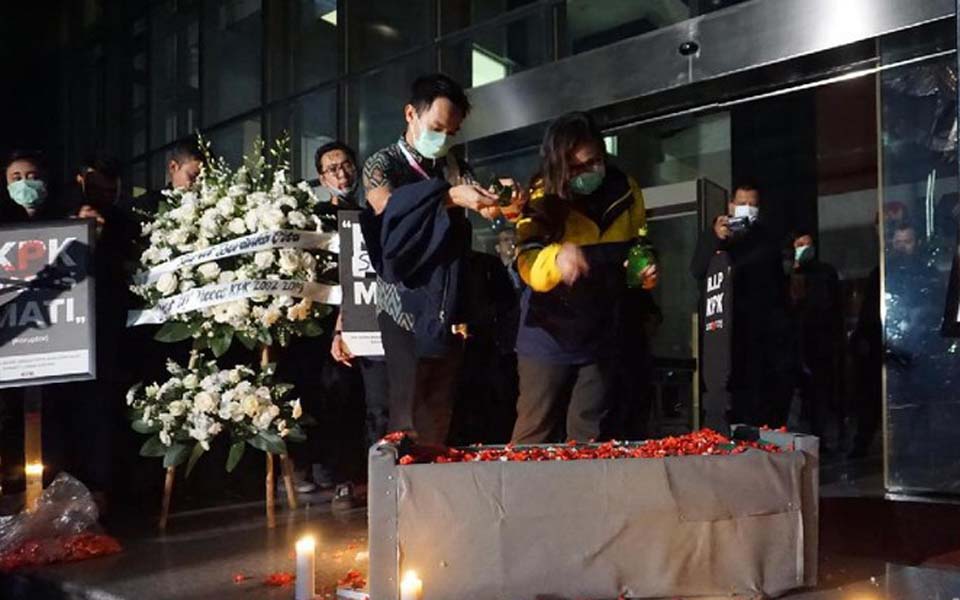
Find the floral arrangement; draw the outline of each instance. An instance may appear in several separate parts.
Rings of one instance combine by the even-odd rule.
[[[329,313],[325,295],[335,288],[336,277],[324,285],[324,273],[336,271],[336,234],[321,232],[336,226],[335,218],[318,214],[319,201],[306,181],[293,185],[287,178],[287,138],[281,138],[270,152],[271,161],[264,157],[264,143],[258,142],[254,153],[237,170],[231,170],[223,159],[211,156],[208,144],[200,140],[207,158],[198,179],[190,189],[167,190],[157,215],[143,225],[142,234],[146,245],[131,289],[151,308],[143,312],[151,316],[143,323],[164,323],[155,337],[161,341],[174,342],[192,338],[196,349],[210,348],[217,357],[225,353],[236,338],[249,349],[276,344],[286,345],[293,336],[313,336],[321,334],[320,320]]]
[[[286,441],[301,441],[306,439],[301,427],[305,421],[299,399],[286,399],[293,386],[273,382],[274,368],[270,364],[258,371],[242,365],[227,369],[218,368],[216,361],[195,361],[193,367],[183,367],[169,360],[166,368],[171,377],[160,384],[136,385],[127,392],[127,402],[132,411],[134,431],[152,436],[142,445],[140,455],[151,457],[163,457],[165,467],[174,467],[188,460],[187,473],[191,471],[197,459],[210,448],[211,442],[220,435],[228,435],[232,441],[225,469],[232,471],[241,459],[247,445],[273,454],[286,454]]]

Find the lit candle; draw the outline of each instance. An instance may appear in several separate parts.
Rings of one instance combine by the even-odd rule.
[[[422,591],[423,585],[421,580],[417,575],[415,571],[410,570],[406,572],[401,582],[400,591],[400,600],[422,600]]]
[[[33,511],[36,507],[36,505],[43,490],[43,475],[44,467],[42,463],[38,462],[29,462],[25,465],[26,483],[26,507],[28,511]]]
[[[315,539],[311,536],[306,536],[296,541],[296,569],[295,592],[295,600],[313,600],[315,593]]]

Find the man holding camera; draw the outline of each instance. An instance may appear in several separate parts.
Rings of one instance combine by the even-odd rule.
[[[789,403],[789,385],[785,385],[790,373],[789,336],[785,310],[786,290],[783,263],[778,243],[760,218],[760,192],[754,184],[742,183],[735,187],[728,208],[729,214],[718,217],[711,228],[701,233],[691,265],[691,273],[700,283],[706,280],[712,258],[719,253],[727,253],[730,262],[732,281],[732,310],[728,316],[732,324],[730,343],[730,371],[727,386],[730,404],[726,409],[725,421],[730,424],[741,423],[777,426],[784,424]]]

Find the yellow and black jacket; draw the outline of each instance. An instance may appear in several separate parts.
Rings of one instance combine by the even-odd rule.
[[[630,243],[645,224],[645,209],[642,193],[637,183],[611,164],[601,187],[591,195],[568,200],[544,194],[542,186],[535,183],[531,190],[530,201],[517,225],[518,271],[529,288],[523,296],[517,347],[518,354],[551,363],[572,364],[593,362],[608,344],[613,333],[619,302],[625,289],[622,265]],[[591,267],[590,274],[572,286],[564,285],[555,260],[562,244],[567,242],[581,246]]]

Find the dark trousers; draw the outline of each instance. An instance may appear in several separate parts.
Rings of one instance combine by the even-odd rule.
[[[417,357],[413,333],[400,328],[388,315],[381,313],[378,318],[385,354],[389,391],[389,427],[390,431],[413,430],[422,444],[442,445],[446,443],[451,423],[454,392],[458,377],[463,354],[462,346],[453,347],[442,357]]]
[[[358,359],[363,382],[366,413],[366,431],[367,447],[371,446],[378,442],[387,432],[389,416],[389,378],[385,361],[366,358]]]
[[[568,440],[588,441],[597,439],[601,432],[601,424],[608,412],[608,392],[611,388],[614,369],[602,362],[579,365],[562,365],[545,363],[526,357],[520,357],[518,363],[520,393],[517,406],[517,417],[511,441],[517,444],[531,444],[558,441],[564,437]]]

